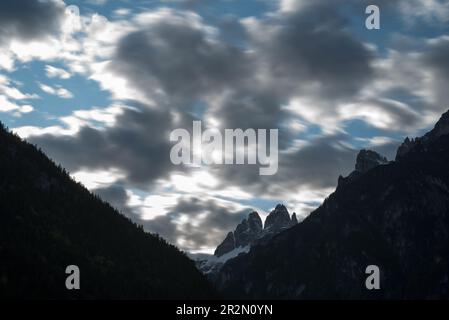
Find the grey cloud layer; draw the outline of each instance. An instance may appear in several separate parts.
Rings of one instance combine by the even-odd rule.
[[[7,40],[16,39],[25,40],[25,41],[43,37],[56,33],[58,33],[64,12],[64,7],[55,1],[15,0],[2,0],[0,3],[0,43]]]
[[[185,241],[185,248],[194,250],[203,247],[213,247],[219,244],[226,234],[245,218],[252,209],[248,208],[236,211],[219,204],[213,200],[202,200],[196,197],[184,198],[167,214],[148,221],[144,226],[149,230],[156,233],[167,236],[169,241],[175,243],[179,238]],[[179,226],[176,222],[183,213],[189,216],[188,222]]]
[[[419,121],[419,108],[425,104],[421,101],[414,104],[414,110],[381,97],[360,97],[360,93],[380,77],[374,63],[378,57],[348,31],[347,22],[329,1],[304,1],[301,10],[246,21],[242,24],[232,21],[236,30],[243,31],[238,38],[246,45],[239,47],[227,42],[209,30],[199,18],[196,24],[183,13],[172,11],[173,19],[160,19],[121,38],[111,59],[110,68],[118,76],[123,77],[134,87],[156,103],[153,107],[137,103],[135,109],[128,109],[118,118],[115,126],[100,130],[85,126],[74,136],[41,135],[30,139],[70,170],[120,168],[127,174],[121,182],[126,186],[151,186],[157,179],[166,177],[174,170],[188,170],[172,166],[169,157],[171,144],[168,140],[169,132],[176,127],[190,128],[193,117],[190,113],[201,103],[206,105],[205,117],[213,116],[220,121],[223,128],[283,128],[283,122],[292,116],[281,107],[295,97],[306,97],[310,103],[307,107],[330,118],[339,116],[337,106],[339,102],[370,104],[395,121],[397,128],[383,128],[387,130],[415,126]],[[357,151],[346,145],[353,138],[341,133],[311,139],[307,145],[293,152],[285,152],[296,137],[289,130],[282,129],[280,136],[281,153],[278,174],[272,177],[260,177],[255,166],[227,166],[212,168],[219,179],[219,188],[237,186],[254,193],[255,197],[279,195],[299,187],[315,190],[335,186],[339,174],[346,174],[352,170]],[[222,234],[241,220],[243,212],[233,211],[212,201],[192,197],[183,200],[167,214],[144,223],[147,229],[161,234],[173,243],[179,238],[185,239],[188,247],[213,245]],[[440,102],[447,96],[447,82],[449,78],[448,41],[440,41],[414,60],[415,66],[431,71],[440,81],[441,88],[436,88]],[[52,23],[41,28],[41,19],[22,26],[19,18],[6,23],[0,18],[0,26],[16,26],[4,30],[21,33],[25,37],[53,31]],[[126,201],[125,189],[116,186],[98,191],[105,199],[110,199],[116,206],[125,211],[132,210],[122,204]],[[189,215],[193,221],[179,228],[176,223],[182,213]],[[381,2],[396,10],[400,1]],[[58,17],[57,8],[46,13]],[[391,152],[393,144],[379,148]],[[0,2],[0,9],[8,2],[13,9],[12,1]],[[346,2],[358,6],[366,2]],[[207,212],[204,219],[199,217],[200,212]],[[17,12],[9,17],[20,17]],[[174,121],[174,112],[179,119]]]
[[[197,99],[212,92],[219,92],[231,86],[237,85],[251,72],[250,61],[243,52],[232,46],[207,39],[205,32],[189,24],[189,20],[186,19],[184,24],[174,23],[169,20],[150,25],[147,30],[143,30],[129,34],[122,39],[118,45],[113,67],[115,71],[129,79],[133,85],[150,94],[150,98],[154,99],[156,89],[162,89],[176,107],[178,102],[181,108],[186,108]]]
[[[150,220],[144,220],[134,208],[127,205],[128,197],[125,190],[122,186],[115,185],[104,188],[94,190],[101,198],[110,203],[133,221],[144,226],[145,230],[162,235],[170,242],[176,244],[178,239],[182,238],[187,243],[182,247],[185,249],[197,249],[201,247],[212,247],[217,246],[229,230],[234,229],[236,225],[246,218],[251,209],[247,208],[239,210],[236,210],[219,203],[213,199],[201,199],[194,196],[184,197],[174,206],[170,210],[166,215],[160,216]],[[181,215],[188,215],[189,219],[186,223],[182,224],[177,223]]]
[[[127,182],[147,186],[149,182],[164,176],[172,167],[169,156],[171,145],[168,138],[172,129],[170,115],[166,110],[153,109],[136,103],[137,108],[125,109],[122,115],[118,116],[117,125],[111,128],[103,129],[84,127],[74,136],[57,136],[49,134],[31,137],[30,141],[40,146],[57,161],[67,167],[70,171],[74,172],[82,168],[101,169],[117,168],[125,171],[127,175]]]
[[[319,86],[317,92],[322,98],[332,98],[349,96],[356,93],[372,76],[373,72],[370,65],[373,56],[359,41],[354,39],[345,29],[346,25],[344,20],[339,16],[333,7],[317,6],[311,6],[293,14],[276,19],[267,26],[262,26],[262,30],[252,30],[252,38],[263,60],[271,70],[271,76],[278,81],[283,81],[284,87],[289,87],[299,92],[310,83],[316,82]],[[267,38],[263,28],[267,28],[273,34]]]

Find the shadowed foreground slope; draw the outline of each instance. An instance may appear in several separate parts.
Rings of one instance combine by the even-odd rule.
[[[206,280],[196,269],[193,263],[175,247],[168,244],[161,238],[149,234],[119,213],[108,204],[92,194],[81,185],[71,180],[67,173],[34,147],[8,132],[0,125],[0,297],[45,299],[50,298],[66,299],[89,298],[162,298],[210,298],[215,296]],[[65,287],[65,268],[69,265],[78,265],[81,275],[81,289],[68,291]]]

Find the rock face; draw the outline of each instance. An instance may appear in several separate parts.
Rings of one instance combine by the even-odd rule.
[[[221,256],[228,252],[232,251],[235,247],[235,241],[234,234],[233,232],[229,232],[226,237],[220,245],[218,246],[217,247],[214,253],[215,256]]]
[[[262,221],[258,213],[254,211],[249,214],[247,219],[245,219],[239,224],[233,232],[229,232],[220,245],[218,245],[213,255],[207,255],[203,254],[191,255],[197,267],[210,281],[215,282],[217,279],[217,275],[222,267],[226,262],[239,256],[247,254],[253,246],[267,241],[281,232],[299,223],[295,213],[290,217],[287,209],[284,205],[278,204],[275,209],[270,212],[265,221],[265,226],[263,226]]]
[[[298,221],[297,219],[295,211],[292,215],[291,222],[292,226],[296,225],[297,223],[298,225]]]
[[[388,164],[387,158],[380,155],[376,152],[371,150],[361,150],[358,154],[356,159],[355,170],[351,174],[346,177],[339,176],[338,181],[338,187],[352,182],[360,176],[372,169],[380,165]]]
[[[413,138],[412,140],[407,137],[406,138],[404,141],[400,146],[397,151],[396,157],[396,161],[398,161],[402,158],[411,150],[419,144],[419,143],[416,139],[416,142]]]
[[[290,216],[288,212],[286,207],[284,205],[278,204],[274,210],[270,212],[265,221],[264,230],[267,232],[277,232],[284,228],[286,228],[290,226],[291,222]]]
[[[250,213],[248,219],[248,226],[252,233],[258,233],[263,229],[262,222],[262,221],[259,215],[256,211],[254,211]]]
[[[258,213],[254,211],[249,214],[248,218],[243,220],[236,228],[234,232],[229,232],[224,240],[216,249],[214,254],[217,258],[235,249],[253,245],[257,241],[265,237],[274,235],[298,223],[295,213],[291,219],[286,207],[284,205],[278,204],[274,210],[267,216],[264,227],[262,227],[262,221]]]
[[[357,171],[357,178],[346,180],[326,199],[322,205],[299,224],[282,232],[265,243],[254,246],[247,254],[239,256],[225,263],[214,281],[225,297],[267,299],[441,299],[449,299],[449,169],[449,114],[445,113],[431,132],[420,138],[406,141],[399,149],[396,161],[376,166],[361,166],[367,170]],[[380,290],[367,290],[365,283],[367,278],[366,267],[374,264],[380,268]]]
[[[373,168],[379,165],[388,163],[388,162],[387,158],[382,156],[375,152],[370,150],[361,150],[357,156],[355,168],[355,170],[361,173],[364,173]]]
[[[254,211],[249,214],[248,219],[245,219],[239,224],[234,232],[235,244],[234,248],[247,246],[256,240],[262,230],[262,221],[258,213]]]
[[[433,130],[429,132],[428,136],[429,140],[434,140],[442,136],[449,134],[449,111],[448,111],[442,115],[440,119],[436,124]]]
[[[426,150],[429,145],[439,138],[448,134],[449,134],[449,111],[444,113],[433,129],[422,137],[411,139],[407,137],[397,151],[396,157],[396,161],[399,161],[403,158],[410,152],[422,152]]]

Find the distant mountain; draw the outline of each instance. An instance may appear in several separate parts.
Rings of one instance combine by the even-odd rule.
[[[0,298],[74,299],[108,298],[121,299],[168,299],[212,298],[216,296],[206,279],[196,269],[194,263],[176,248],[158,237],[145,232],[106,203],[72,180],[63,168],[57,166],[39,150],[9,132],[0,124]],[[80,269],[80,290],[67,290],[65,286],[66,277],[65,270],[68,265],[77,265]]]
[[[363,151],[358,155],[356,169],[347,178],[340,177],[336,191],[327,198],[322,205],[299,224],[278,234],[268,241],[254,245],[249,252],[228,261],[221,269],[216,279],[216,284],[225,296],[244,298],[308,299],[336,298],[341,299],[408,299],[421,298],[430,299],[449,298],[449,111],[441,117],[433,130],[422,137],[411,140],[407,138],[398,150],[396,160],[391,162],[371,151]],[[365,285],[368,265],[377,265],[380,271],[380,290],[368,290]]]
[[[236,228],[233,232],[229,232],[226,237],[220,245],[218,245],[214,253],[215,256],[219,257],[233,250],[252,245],[263,238],[267,239],[266,237],[272,236],[298,223],[295,212],[291,218],[285,205],[278,204],[275,209],[270,212],[265,221],[265,224],[262,228],[262,221],[258,213],[254,211],[249,214],[248,219],[244,219]]]
[[[299,223],[294,212],[291,217],[287,209],[284,205],[278,204],[275,209],[270,212],[265,221],[264,227],[262,221],[258,213],[254,211],[249,214],[247,219],[245,219],[239,224],[233,232],[229,232],[221,244],[218,245],[213,255],[190,255],[194,259],[199,270],[205,274],[210,280],[214,281],[217,274],[223,265],[229,260],[248,252],[251,246],[263,241],[265,242],[278,233],[291,227]]]

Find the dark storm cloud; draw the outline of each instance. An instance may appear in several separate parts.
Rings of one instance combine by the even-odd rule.
[[[128,207],[126,204],[128,200],[128,196],[125,189],[121,186],[117,184],[112,185],[102,188],[98,188],[94,190],[94,193],[99,196],[105,201],[106,201],[110,204],[115,208],[128,217],[132,217],[132,208]]]
[[[357,93],[373,76],[373,71],[370,65],[373,57],[369,50],[359,41],[354,38],[345,28],[347,25],[345,20],[341,17],[333,6],[328,4],[319,6],[316,5],[304,8],[293,14],[275,18],[266,25],[251,31],[253,42],[261,58],[270,68],[272,77],[277,84],[301,94],[312,94],[323,99],[331,99],[343,97],[350,97]],[[308,88],[308,84],[313,84],[317,91],[311,92]],[[272,34],[266,37],[266,32],[271,30]]]
[[[142,225],[147,232],[158,234],[171,243],[176,245],[178,239],[182,239],[186,242],[181,248],[188,249],[197,249],[203,247],[215,247],[222,241],[229,230],[233,230],[249,213],[252,209],[248,208],[237,210],[228,207],[220,203],[213,199],[202,199],[195,197],[183,197],[177,204],[170,208],[168,213],[149,220],[144,220],[139,214],[137,208],[126,205],[128,198],[125,189],[120,186],[111,186],[106,188],[96,189],[93,191],[104,200],[107,201],[137,224]],[[184,223],[179,225],[179,219],[181,215],[187,215],[189,219]]]
[[[220,120],[222,128],[240,128],[245,130],[249,128],[260,129],[265,129],[278,128],[280,122],[284,116],[280,109],[280,104],[281,100],[271,88],[253,88],[245,91],[241,90],[235,92],[224,98],[219,109],[212,112],[216,118]]]
[[[311,140],[304,146],[294,151],[279,154],[279,170],[274,176],[260,176],[257,166],[246,166],[244,170],[236,165],[230,165],[223,167],[217,172],[221,182],[221,187],[236,185],[253,194],[268,194],[273,197],[283,198],[287,195],[291,196],[299,188],[311,191],[336,187],[339,175],[346,176],[354,170],[356,159],[359,149],[351,147],[351,137],[345,134],[326,136]],[[377,145],[370,145],[369,141],[361,148],[373,150],[393,161],[397,150],[402,141],[392,141]]]
[[[118,45],[113,67],[115,71],[129,79],[133,85],[150,95],[153,100],[156,89],[162,89],[171,100],[171,107],[185,108],[191,102],[213,92],[217,93],[224,89],[238,84],[245,79],[246,75],[251,73],[250,62],[240,50],[224,43],[215,42],[208,39],[204,30],[191,26],[187,20],[182,24],[173,22],[169,19],[151,25],[148,29],[135,32],[124,37]]]
[[[64,6],[56,1],[18,0],[2,0],[0,3],[0,43],[15,38],[23,40],[30,40],[43,37],[58,32],[64,12]]]
[[[437,40],[435,44],[431,45],[429,49],[424,53],[422,58],[423,62],[434,70],[439,76],[449,82],[449,39],[445,38]]]
[[[202,199],[195,197],[189,197],[187,198],[182,198],[171,210],[168,214],[149,220],[143,221],[144,228],[151,232],[159,234],[171,242],[176,244],[177,239],[183,239],[185,242],[184,248],[191,249],[197,249],[201,247],[213,247],[218,245],[229,231],[234,229],[250,212],[252,208],[247,208],[240,210],[236,210],[219,203],[212,199]],[[187,222],[182,224],[177,223],[180,216],[184,214],[188,216]]]
[[[202,224],[209,229],[221,229],[228,230],[233,228],[244,219],[249,212],[250,208],[238,211],[233,211],[226,207],[221,205],[213,200],[204,200],[194,197],[189,198],[183,198],[173,207],[172,211],[176,213],[194,214],[198,215],[202,212],[215,213],[207,216],[204,220]]]
[[[168,99],[170,108],[188,110],[200,100],[207,104],[211,96],[227,93],[218,106],[208,106],[208,111],[222,122],[224,128],[278,128],[283,116],[280,106],[292,96],[302,94],[311,94],[329,102],[341,97],[346,98],[357,93],[372,77],[371,54],[362,44],[345,31],[346,25],[334,9],[312,7],[287,17],[268,18],[262,21],[263,28],[249,31],[250,36],[242,47],[236,47],[224,41],[219,41],[207,34],[206,28],[199,27],[183,16],[174,15],[174,19],[165,19],[149,24],[148,28],[130,34],[120,39],[112,67],[114,71],[130,80],[132,84],[153,99],[160,96],[161,88],[165,94],[164,98]],[[237,21],[231,20],[236,31]],[[315,89],[310,93],[311,83]],[[265,28],[276,32],[266,32]],[[240,30],[244,30],[240,24]]]
[[[333,137],[326,137],[320,138],[290,155],[286,155],[281,162],[281,167],[275,181],[279,178],[279,181],[290,181],[289,183],[292,187],[299,183],[314,188],[327,188],[335,186],[339,174],[345,175],[352,171],[355,163],[355,157],[358,151],[343,144],[344,138],[335,136]]]
[[[141,30],[127,35],[120,40],[111,64],[113,70],[130,81],[132,85],[155,100],[160,94],[160,89],[164,91],[163,105],[158,110],[141,108],[139,112],[129,110],[119,117],[115,127],[102,130],[85,127],[74,137],[57,137],[48,135],[32,138],[35,142],[69,169],[114,167],[124,169],[131,183],[149,183],[173,170],[169,157],[171,144],[167,141],[170,130],[174,129],[170,110],[176,110],[185,121],[176,127],[191,128],[188,113],[193,105],[203,100],[206,104],[206,112],[220,121],[223,128],[280,128],[285,115],[280,107],[294,95],[317,95],[308,91],[309,84],[319,84],[320,98],[332,106],[335,98],[348,98],[356,94],[372,77],[370,52],[345,30],[346,24],[331,7],[320,10],[313,6],[297,13],[288,15],[285,19],[269,17],[261,21],[263,28],[248,31],[250,35],[246,48],[239,48],[212,38],[204,26],[200,26],[181,14],[173,12],[173,19],[161,19],[153,22]],[[319,163],[320,150],[326,150],[327,144],[318,143],[315,152],[317,159],[305,160],[289,163],[290,155],[282,155],[277,183],[289,184],[292,177],[304,173],[312,185],[324,185],[330,174],[325,170],[320,172],[307,169]],[[236,174],[237,184],[260,183],[260,176],[254,177],[252,167],[245,167]],[[283,148],[288,147],[290,135],[281,130],[279,145]],[[228,174],[230,169],[223,167],[224,179],[229,182],[235,174]],[[208,105],[209,99],[217,96],[221,99],[213,105]],[[276,31],[264,33],[265,29]],[[309,181],[302,176],[301,181]]]
[[[279,168],[277,173],[272,176],[260,176],[256,166],[247,166],[244,171],[238,165],[222,167],[223,170],[218,172],[223,185],[238,185],[244,189],[252,192],[255,194],[263,194],[268,193],[272,196],[283,196],[300,186],[309,188],[312,190],[335,187],[339,175],[346,175],[352,171],[354,167],[357,150],[347,146],[349,136],[337,135],[318,138],[310,141],[304,146],[295,151],[279,154]]]
[[[449,94],[447,89],[449,80],[449,39],[447,37],[436,40],[435,42],[429,49],[423,52],[421,60],[424,66],[431,69],[435,75],[437,80],[434,84],[434,88],[438,100],[445,104],[443,107],[443,111],[449,107],[448,98],[449,100]]]
[[[48,134],[29,138],[54,159],[73,172],[82,168],[99,169],[117,168],[123,170],[127,175],[127,182],[148,187],[149,182],[166,174],[173,168],[170,159],[170,149],[172,145],[169,140],[169,136],[172,129],[172,119],[166,110],[153,109],[147,106],[137,105],[139,109],[125,109],[122,115],[118,115],[116,126],[104,129],[98,129],[85,126],[74,136],[64,136]],[[181,170],[179,166],[175,169]]]

